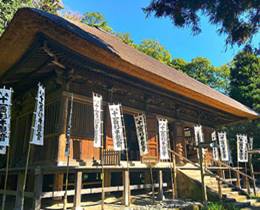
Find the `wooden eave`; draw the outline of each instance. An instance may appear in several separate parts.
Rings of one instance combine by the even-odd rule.
[[[216,109],[233,115],[239,118],[254,119],[259,118],[258,114],[249,108],[234,100],[228,97],[218,93],[214,90],[210,89],[206,86],[198,83],[189,78],[187,80],[195,82],[194,90],[191,84],[188,89],[187,84],[180,84],[180,81],[161,76],[155,73],[143,68],[138,65],[134,64],[128,60],[122,58],[117,52],[115,48],[103,40],[93,34],[87,32],[77,26],[72,24],[59,17],[51,15],[51,19],[46,14],[34,9],[20,9],[17,13],[7,29],[0,39],[0,76],[3,77],[23,56],[33,43],[37,34],[42,33],[59,43],[61,43],[79,54],[111,68],[116,69],[126,74],[157,86],[168,91],[173,92]],[[199,85],[211,91],[214,95],[219,95],[224,101],[221,100],[202,93],[195,90],[195,85]],[[60,25],[60,19],[64,22]],[[111,39],[113,38],[111,34]]]

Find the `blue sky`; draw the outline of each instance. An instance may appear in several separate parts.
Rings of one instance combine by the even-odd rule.
[[[73,0],[63,0],[65,9],[75,11],[80,13],[97,11],[102,13],[105,17],[109,25],[117,32],[129,32],[136,43],[140,43],[143,39],[154,39],[158,41],[170,51],[173,57],[182,58],[189,61],[193,58],[200,56],[208,58],[214,65],[218,66],[226,63],[232,60],[233,56],[240,50],[236,47],[232,48],[228,47],[226,51],[225,40],[225,36],[220,36],[216,31],[216,26],[211,25],[207,22],[207,18],[202,17],[201,21],[202,33],[196,36],[193,36],[189,28],[180,29],[173,26],[168,18],[159,19],[152,16],[147,18],[141,9],[149,4],[150,0]],[[256,46],[260,41],[260,33],[254,38],[253,42]]]

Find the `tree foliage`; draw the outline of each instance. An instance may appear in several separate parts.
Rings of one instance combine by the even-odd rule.
[[[2,34],[6,27],[13,17],[13,16],[18,9],[24,7],[32,7],[44,10],[45,11],[53,13],[57,13],[58,10],[62,8],[62,4],[61,0],[1,0],[0,3],[0,34]]]
[[[98,12],[88,12],[84,14],[81,20],[81,22],[93,27],[95,27],[103,29],[103,30],[108,32],[112,32],[112,28],[110,27],[102,14]]]
[[[250,41],[254,35],[258,32],[260,24],[260,15],[259,8],[260,10],[260,5],[259,1],[255,0],[236,0],[232,1],[222,0],[169,0],[152,0],[151,2],[144,10],[147,15],[154,13],[156,17],[169,17],[174,25],[178,27],[191,27],[192,31],[196,34],[201,32],[200,23],[200,16],[201,14],[208,17],[211,24],[217,25],[219,34],[227,34],[226,43],[233,45],[236,44],[241,45],[246,43]]]
[[[149,39],[145,40],[143,40],[137,47],[138,50],[152,57],[161,62],[166,64],[170,64],[171,60],[171,55],[169,51],[167,50],[157,41]]]
[[[230,79],[230,96],[240,102],[250,107],[256,111],[260,113],[260,57],[254,53],[249,51],[242,51],[235,56],[232,62],[231,68]],[[244,123],[234,126],[228,128],[229,133],[234,136],[238,133],[244,133],[250,136],[254,137],[255,148],[260,148],[260,119]],[[236,139],[233,139],[235,144]]]
[[[230,85],[231,87],[230,92],[230,96],[236,99],[242,103],[260,112],[260,57],[251,52],[243,51],[236,55],[232,62],[231,69],[231,81]]]
[[[116,36],[120,39],[121,39],[122,42],[130,46],[137,48],[137,45],[136,45],[131,37],[130,33],[116,33]]]
[[[178,58],[172,60],[171,62],[171,66],[178,70],[182,71],[191,77],[217,90],[226,94],[228,93],[229,81],[229,68],[226,64],[220,67],[216,67],[212,65],[210,61],[206,58],[200,57],[198,57],[193,59],[192,58],[191,62],[186,62],[185,60]]]

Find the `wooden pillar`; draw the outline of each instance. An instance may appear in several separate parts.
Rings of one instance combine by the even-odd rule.
[[[130,189],[130,185],[129,172],[128,170],[124,170],[123,173],[123,181],[124,189],[123,193],[125,194],[123,194],[124,204],[125,206],[129,206],[130,204],[130,195],[131,197],[130,192],[131,194]]]
[[[151,176],[149,171],[147,170],[145,170],[144,173],[144,183],[145,185],[149,185],[151,182]],[[150,192],[150,188],[145,188],[145,190],[144,188],[145,192],[148,192],[146,193]]]
[[[178,121],[174,123],[174,141],[172,142],[175,142],[175,151],[180,155],[184,157],[186,157],[186,146],[184,136],[184,130],[183,123]],[[183,159],[179,157],[176,157],[176,160],[177,164],[183,165],[185,163]]]
[[[110,187],[111,185],[111,171],[108,170],[104,170],[104,187]],[[108,192],[106,192],[105,195],[107,196],[111,193]]]
[[[53,187],[53,191],[61,191],[63,190],[63,186],[64,174],[62,173],[58,173],[54,174],[54,180]],[[62,197],[54,197],[53,200],[60,201],[62,200]]]
[[[74,203],[73,210],[80,210],[82,209],[80,205],[81,205],[81,196],[82,180],[82,173],[81,171],[77,171],[76,173],[75,182],[75,188]]]
[[[42,172],[40,168],[36,168],[35,170],[34,187],[34,191],[33,208],[35,210],[40,210],[41,208],[41,197],[43,182],[43,176]]]
[[[19,210],[21,209],[22,201],[21,197],[23,184],[24,176],[24,172],[20,172],[18,173],[17,184],[16,196],[15,205],[15,210]]]
[[[158,172],[158,177],[159,181],[158,179],[159,183],[159,199],[163,199],[163,172],[164,171],[160,170]]]

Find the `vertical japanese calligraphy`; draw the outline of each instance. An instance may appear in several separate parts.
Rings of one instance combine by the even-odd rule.
[[[169,134],[168,125],[168,121],[167,119],[159,118],[158,121],[159,130],[159,134],[160,152],[160,160],[167,160],[171,159],[169,157]]]
[[[9,146],[10,132],[11,113],[11,105],[12,89],[5,89],[5,87],[1,89],[0,90],[0,146],[6,147],[4,146]],[[2,151],[4,151],[3,149]]]
[[[93,93],[93,104],[94,122],[94,147],[98,148],[102,147],[103,127],[103,121],[102,116],[103,112],[102,107],[102,96],[95,93]]]
[[[218,147],[214,146],[212,148],[213,159],[214,161],[218,161],[219,159],[219,154]],[[216,131],[215,131],[211,133],[211,139],[213,143],[217,143],[217,138]]]
[[[239,134],[238,136],[237,134],[237,158],[238,162],[248,162],[248,142],[247,137],[248,136]]]
[[[31,141],[30,143],[32,144],[39,145],[43,146],[44,142],[44,124],[45,106],[45,89],[39,82],[38,87],[38,88],[36,100],[35,111],[33,115],[32,130]]]
[[[197,147],[199,145],[197,144],[204,142],[204,140],[202,130],[202,126],[201,125],[198,125],[194,126],[195,143]]]
[[[227,141],[226,132],[218,132],[219,145],[220,149],[221,160],[224,161],[229,161],[229,156],[228,145]]]
[[[135,116],[134,117],[136,129],[136,132],[139,146],[140,154],[141,156],[146,154],[148,153],[147,140],[147,134],[146,119],[144,114],[139,114]]]
[[[109,105],[109,109],[111,122],[112,130],[112,136],[113,140],[114,150],[117,151],[125,150],[125,135],[123,126],[124,124],[121,109],[121,105],[119,104],[115,104],[117,105]]]

